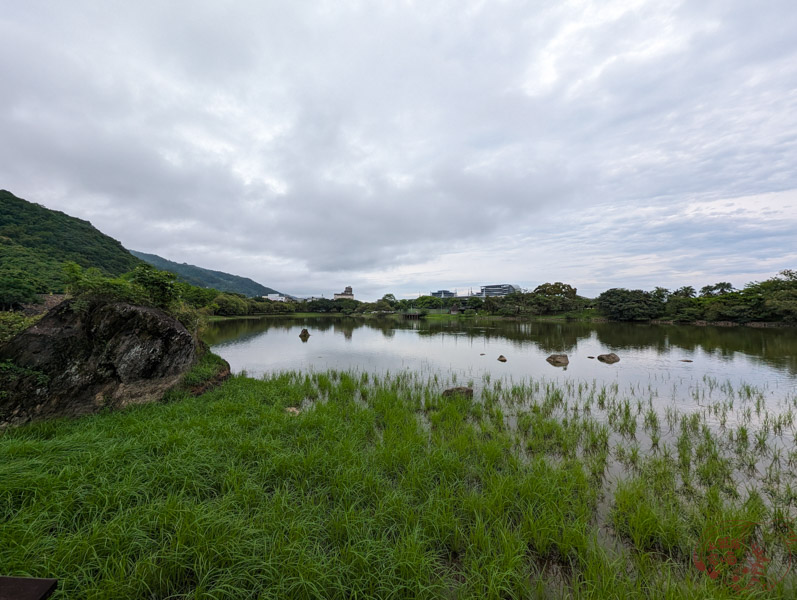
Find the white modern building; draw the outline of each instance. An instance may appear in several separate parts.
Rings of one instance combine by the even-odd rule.
[[[283,302],[287,301],[286,297],[278,293],[274,294],[268,294],[262,297],[268,300],[272,301]]]
[[[481,286],[481,292],[479,295],[483,297],[494,297],[505,296],[509,294],[522,291],[520,287],[512,284],[492,284],[494,285]]]

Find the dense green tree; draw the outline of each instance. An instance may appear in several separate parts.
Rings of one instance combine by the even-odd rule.
[[[375,311],[387,312],[393,310],[393,306],[389,301],[383,298],[374,303],[370,308]]]
[[[432,296],[421,296],[414,301],[414,307],[421,309],[437,309],[442,308],[444,304],[442,299]]]
[[[671,294],[667,288],[659,287],[655,287],[651,294],[654,299],[659,303],[663,305],[667,301]]]
[[[159,271],[152,266],[147,264],[143,264],[136,267],[130,280],[144,288],[157,307],[165,308],[168,307],[179,298],[180,290],[176,283],[176,275],[165,271]]]
[[[694,298],[696,295],[696,291],[694,287],[690,286],[684,286],[677,289],[671,294],[672,297],[685,298]]]
[[[396,308],[398,309],[396,310],[404,311],[408,310],[412,308],[412,301],[408,299],[400,299],[402,300],[398,300]]]
[[[725,282],[719,282],[712,285],[707,285],[701,288],[700,293],[700,297],[714,297],[731,293],[734,289],[731,283]]]
[[[212,309],[214,314],[225,316],[239,316],[248,314],[248,305],[245,299],[235,295],[227,293],[221,293],[213,300]]]
[[[570,299],[576,299],[577,295],[577,289],[567,284],[560,282],[553,283],[545,283],[538,286],[533,290],[533,294],[538,294],[551,297],[560,297]]]
[[[612,319],[622,321],[645,320],[657,318],[664,313],[664,305],[652,293],[641,290],[629,290],[622,288],[613,288],[598,295],[597,304],[602,313]]]
[[[333,300],[333,306],[332,310],[335,312],[341,312],[339,313],[349,314],[353,313],[357,309],[361,302],[352,299],[344,298],[341,298]]]
[[[390,293],[383,295],[382,300],[388,303],[388,305],[392,308],[396,306],[397,302],[396,298],[395,298],[394,294]]]
[[[484,304],[483,299],[477,296],[469,296],[466,302],[468,309],[477,310],[481,310]]]
[[[9,310],[15,308],[24,303],[34,302],[38,299],[36,286],[24,272],[3,269],[0,272],[0,307],[4,310]]]
[[[545,283],[536,287],[531,294],[523,294],[519,295],[519,300],[522,299],[521,305],[529,309],[534,314],[549,314],[574,310],[580,307],[581,302],[579,301],[576,288],[567,284],[560,282],[553,283]]]
[[[330,299],[322,298],[321,299],[313,300],[306,303],[305,307],[308,312],[315,312],[322,313],[331,312],[334,308],[334,301]]]

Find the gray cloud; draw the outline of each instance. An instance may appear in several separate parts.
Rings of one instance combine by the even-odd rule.
[[[508,280],[532,287],[545,280],[565,279],[594,294],[607,287],[694,284],[771,275],[797,256],[793,211],[773,220],[780,195],[734,214],[689,213],[714,201],[797,190],[797,114],[793,109],[797,85],[797,10],[789,0],[752,4],[740,0],[671,4],[650,1],[589,3],[549,2],[462,3],[92,2],[79,0],[68,4],[46,2],[6,3],[0,17],[0,68],[5,86],[0,99],[0,188],[88,220],[129,247],[247,276],[294,294],[328,293],[350,282],[366,297]]]

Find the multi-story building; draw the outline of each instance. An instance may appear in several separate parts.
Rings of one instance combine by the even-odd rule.
[[[479,295],[483,297],[492,297],[505,296],[509,294],[521,291],[521,287],[510,284],[492,284],[494,285],[481,286],[481,292]]]
[[[430,295],[434,297],[441,298],[451,298],[456,297],[455,293],[448,290],[439,290],[435,292],[430,292]]]
[[[354,295],[351,286],[346,286],[343,292],[334,294],[334,300],[341,299],[354,299]]]
[[[264,296],[262,296],[262,297],[271,301],[286,302],[287,298],[281,294],[277,293],[271,293]]]

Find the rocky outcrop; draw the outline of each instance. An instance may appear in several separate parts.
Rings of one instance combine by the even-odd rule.
[[[447,389],[442,393],[442,397],[448,397],[452,396],[456,394],[461,395],[468,397],[473,397],[473,388],[461,386]]]
[[[86,415],[107,408],[117,408],[160,399],[165,391],[175,385],[197,359],[198,344],[181,323],[161,310],[124,303],[88,303],[81,301],[67,300],[53,309],[33,326],[18,335],[0,348],[0,390],[0,427],[50,417]]]
[[[551,354],[546,360],[552,365],[558,367],[565,367],[569,364],[569,360],[567,354]]]
[[[597,359],[602,362],[609,364],[612,364],[620,361],[619,356],[614,353],[607,354],[602,354],[597,356]]]

